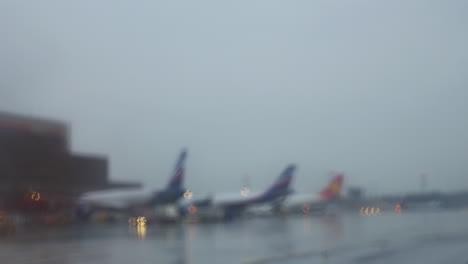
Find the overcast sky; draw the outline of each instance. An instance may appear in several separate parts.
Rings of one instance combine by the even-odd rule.
[[[395,1],[358,0],[288,1],[283,0],[197,1],[118,1],[114,0],[50,1],[0,0],[0,110],[64,120],[72,126],[72,151],[109,155],[112,179],[139,181],[154,188],[164,186],[181,147],[189,148],[186,185],[197,193],[239,190],[245,175],[250,175],[252,189],[262,189],[271,183],[288,163],[298,163],[295,190],[314,192],[319,190],[329,178],[331,170],[345,171],[347,185],[362,186],[372,193],[419,190],[420,173],[428,173],[428,189],[457,190],[468,188],[468,1],[399,0]]]

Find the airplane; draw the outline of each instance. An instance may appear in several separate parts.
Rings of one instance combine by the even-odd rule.
[[[289,213],[303,213],[307,214],[312,213],[323,213],[326,208],[334,202],[339,200],[341,196],[342,187],[344,179],[344,175],[341,173],[337,173],[331,180],[327,186],[318,193],[318,196],[313,194],[294,194],[289,196],[284,202],[282,206],[285,211]]]
[[[176,203],[183,195],[186,190],[183,186],[183,181],[185,173],[185,163],[187,156],[187,152],[184,148],[180,153],[173,172],[165,188],[157,191],[151,190],[136,190],[114,191],[102,191],[85,193],[78,201],[79,209],[79,214],[88,216],[94,211],[106,211],[129,212],[143,208],[153,208],[157,206],[172,204]]]
[[[239,215],[248,208],[252,206],[280,202],[293,192],[289,187],[292,181],[296,167],[294,164],[289,164],[284,170],[273,184],[264,192],[254,195],[242,195],[238,193],[234,195],[217,195],[196,201],[186,201],[182,203],[181,210],[183,213],[185,209],[195,206],[198,215],[203,215],[208,218],[211,217],[231,219],[234,217]]]

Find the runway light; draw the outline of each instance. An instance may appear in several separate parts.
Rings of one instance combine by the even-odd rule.
[[[303,204],[301,208],[301,209],[304,214],[308,214],[310,211],[310,206],[307,204]]]
[[[141,225],[146,225],[146,221],[147,221],[145,217],[141,216],[136,219],[136,223],[140,226]]]
[[[396,213],[401,213],[401,205],[400,204],[396,204],[394,210]]]
[[[197,211],[197,207],[193,205],[189,205],[187,209],[190,214],[195,214]]]
[[[247,187],[243,187],[240,192],[240,194],[244,197],[248,197],[250,193],[250,189]]]
[[[186,190],[183,195],[186,200],[187,198],[187,200],[192,198],[193,197],[193,193],[189,190]]]
[[[380,214],[380,208],[378,207],[361,207],[360,210],[360,214],[366,216],[374,216]]]

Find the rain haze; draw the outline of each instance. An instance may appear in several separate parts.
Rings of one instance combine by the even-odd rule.
[[[359,186],[378,192],[403,192],[419,189],[419,174],[428,173],[428,189],[455,190],[468,188],[468,165],[466,161],[468,145],[468,88],[468,5],[465,1],[155,1],[27,1],[3,0],[0,5],[0,57],[0,103],[2,110],[64,120],[71,126],[73,151],[107,155],[110,159],[112,179],[139,181],[150,188],[165,185],[179,149],[186,147],[189,151],[186,184],[196,194],[240,189],[247,174],[253,189],[262,189],[271,183],[289,162],[299,164],[293,189],[314,192],[324,185],[331,170],[345,171],[347,184]]]

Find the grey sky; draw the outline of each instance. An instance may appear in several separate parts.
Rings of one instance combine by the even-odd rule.
[[[187,186],[198,192],[237,190],[241,185],[243,175],[250,174],[252,187],[260,189],[269,184],[289,162],[297,163],[299,168],[294,188],[301,191],[318,191],[327,180],[328,172],[333,169],[346,172],[348,184],[362,186],[374,193],[414,190],[419,188],[419,173],[429,173],[428,184],[429,189],[468,189],[468,29],[468,1],[377,1],[373,0],[313,1],[104,1],[29,1],[3,0],[0,4],[0,57],[0,106],[4,110],[68,120],[72,128],[72,146],[75,151],[106,154],[110,157],[112,178],[139,180],[154,188],[164,185],[180,148],[189,147]]]

